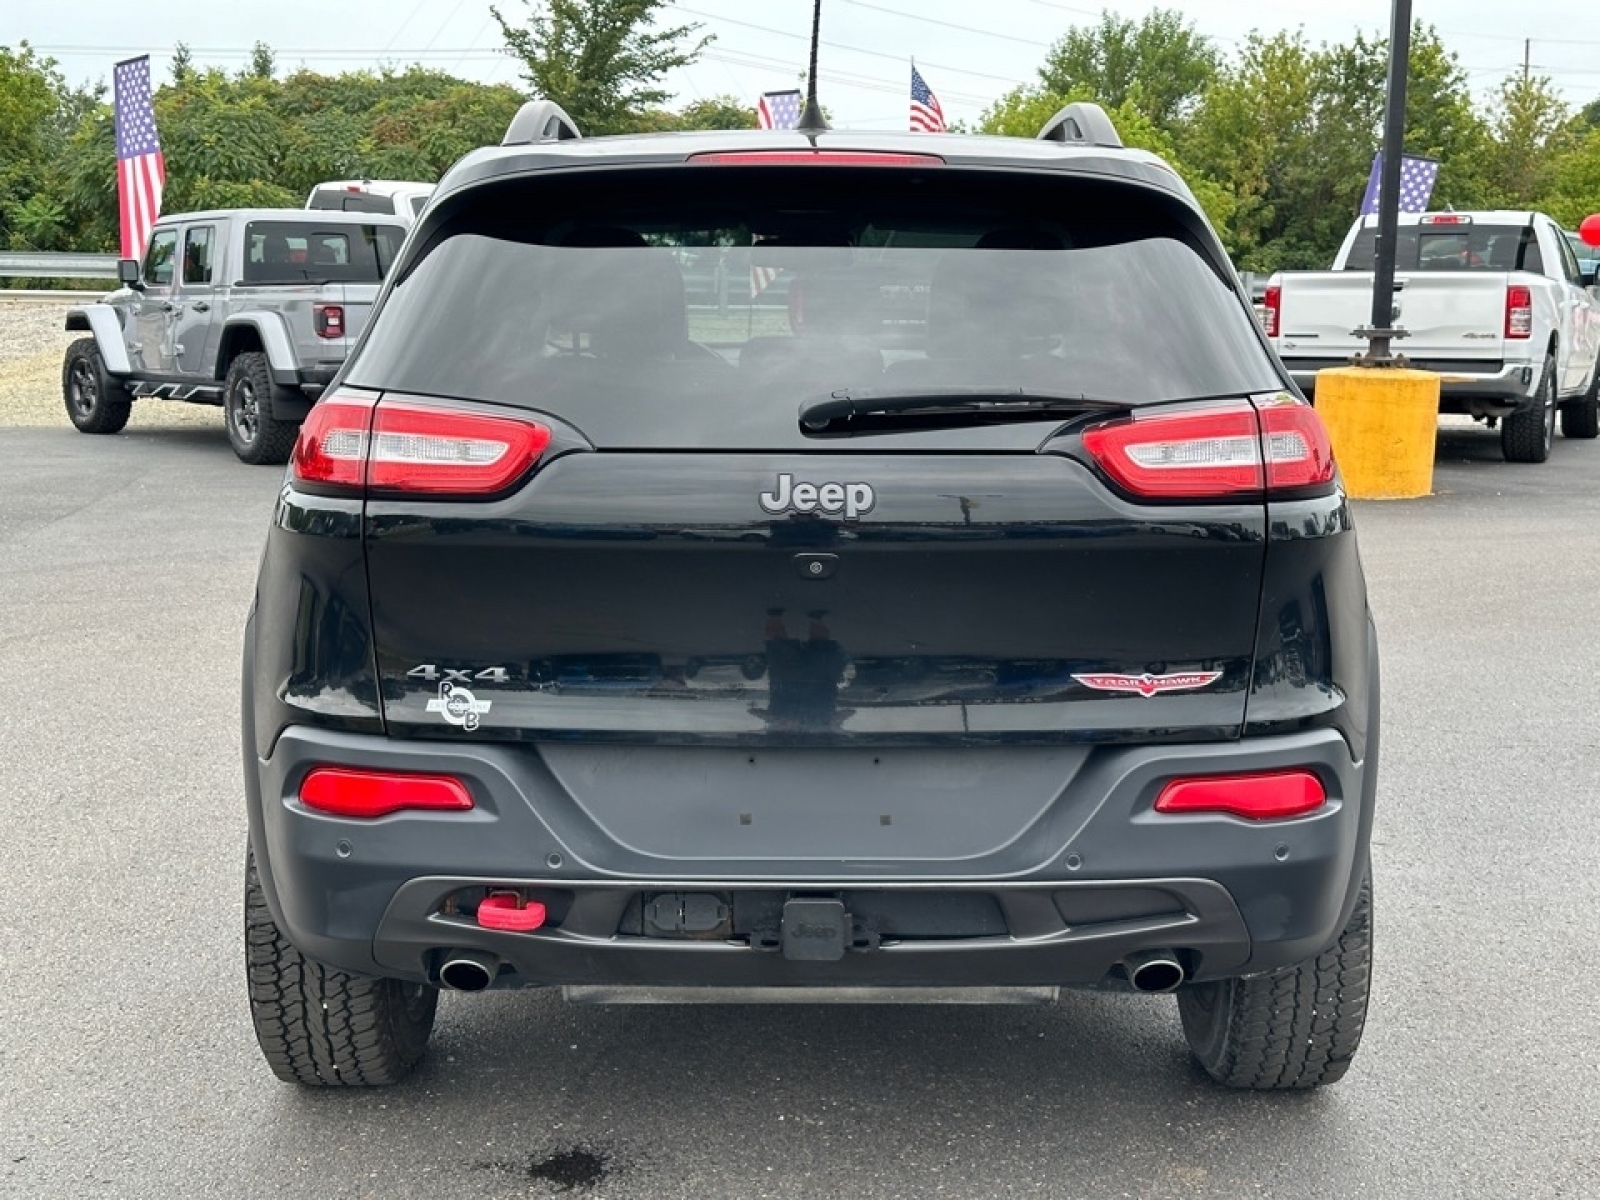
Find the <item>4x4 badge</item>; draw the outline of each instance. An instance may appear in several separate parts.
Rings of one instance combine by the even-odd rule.
[[[1198,689],[1209,685],[1221,677],[1222,671],[1211,671],[1154,675],[1147,673],[1136,675],[1104,673],[1096,674],[1073,674],[1072,678],[1087,687],[1101,691],[1135,693],[1148,698],[1164,692]]]
[[[871,485],[864,482],[847,483],[827,482],[820,484],[796,483],[791,473],[779,473],[773,491],[759,494],[759,502],[764,511],[775,516],[790,510],[800,513],[821,512],[828,515],[842,515],[845,520],[852,520],[873,509],[876,496]]]
[[[478,729],[480,715],[489,713],[493,702],[477,700],[470,690],[447,682],[441,684],[438,697],[427,702],[427,711],[440,713],[448,723],[472,731]]]

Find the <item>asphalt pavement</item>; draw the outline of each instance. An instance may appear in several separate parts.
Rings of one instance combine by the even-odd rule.
[[[1473,428],[1443,433],[1432,499],[1357,506],[1357,520],[1383,647],[1385,730],[1375,851],[1377,970],[1366,1042],[1345,1082],[1312,1095],[1248,1095],[1219,1090],[1190,1063],[1171,998],[1068,994],[1057,1008],[576,1008],[541,992],[444,997],[429,1056],[415,1078],[393,1090],[316,1094],[277,1083],[255,1048],[245,1002],[241,941],[244,824],[237,726],[239,639],[280,471],[239,465],[218,426],[88,437],[63,429],[0,429],[0,1110],[0,1195],[8,1197],[1014,1197],[1586,1197],[1600,1195],[1600,732],[1600,444],[1560,441],[1546,466],[1503,464],[1495,435]]]

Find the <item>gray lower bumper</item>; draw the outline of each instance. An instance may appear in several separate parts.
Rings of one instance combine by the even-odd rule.
[[[670,987],[897,987],[1098,985],[1116,980],[1120,960],[1140,950],[1175,951],[1193,979],[1273,969],[1318,954],[1337,937],[1365,863],[1374,777],[1332,730],[1212,745],[1095,748],[1047,807],[980,854],[939,860],[934,856],[662,861],[618,839],[546,770],[536,747],[413,741],[292,729],[248,772],[252,840],[273,916],[291,942],[318,960],[354,972],[433,981],[447,949],[498,954],[522,983]],[[860,944],[834,962],[791,961],[760,937],[673,938],[632,933],[626,914],[658,894],[715,894],[735,909],[760,912],[797,895],[839,897],[854,914],[913,912],[936,923],[911,937],[864,927]],[[451,773],[467,781],[477,807],[465,814],[399,814],[376,821],[343,820],[308,811],[296,799],[300,780],[318,764]],[[1330,803],[1309,818],[1257,824],[1220,815],[1156,815],[1151,806],[1164,781],[1178,775],[1309,767],[1324,781]],[[461,895],[486,887],[531,890],[549,901],[552,921],[531,934],[485,929],[455,906]],[[941,936],[936,920],[943,898],[953,910],[994,912],[993,927]],[[670,747],[640,751],[661,754],[661,771],[672,770]],[[862,804],[877,805],[864,777]]]

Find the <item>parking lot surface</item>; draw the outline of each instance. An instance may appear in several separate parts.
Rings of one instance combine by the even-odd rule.
[[[1274,1096],[1223,1092],[1190,1064],[1171,998],[1068,994],[1057,1008],[575,1008],[541,992],[444,997],[429,1057],[412,1081],[384,1092],[311,1094],[277,1083],[259,1057],[247,1019],[240,943],[244,824],[237,728],[239,638],[280,471],[239,465],[218,423],[141,424],[118,438],[88,438],[63,428],[0,429],[0,731],[0,1196],[412,1197],[1591,1196],[1600,1194],[1600,932],[1600,634],[1600,444],[1560,441],[1546,466],[1502,464],[1496,435],[1468,426],[1441,433],[1435,497],[1356,510],[1383,648],[1385,728],[1375,852],[1377,969],[1366,1043],[1346,1081],[1319,1094]]]

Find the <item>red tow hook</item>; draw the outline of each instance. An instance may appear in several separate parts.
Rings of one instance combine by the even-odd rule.
[[[544,925],[547,916],[546,905],[537,901],[528,901],[524,904],[522,898],[514,893],[497,893],[487,896],[479,905],[477,911],[477,921],[480,927],[491,929],[523,932],[537,930]]]

